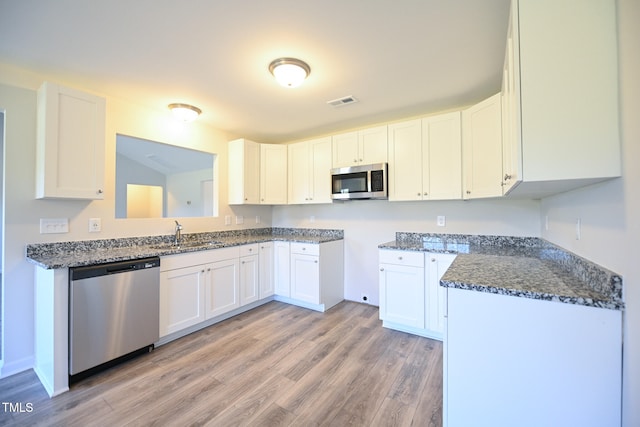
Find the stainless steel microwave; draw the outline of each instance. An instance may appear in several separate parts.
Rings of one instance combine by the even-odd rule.
[[[335,168],[331,170],[332,189],[332,199],[337,200],[366,199],[388,199],[387,186],[387,163],[377,163],[379,164],[362,165],[339,168]]]

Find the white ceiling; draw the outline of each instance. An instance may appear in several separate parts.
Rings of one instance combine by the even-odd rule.
[[[78,87],[123,98],[160,110],[172,102],[188,102],[203,109],[201,119],[220,129],[261,142],[283,142],[470,104],[499,91],[510,0],[329,0],[318,1],[264,0],[118,0],[98,1],[76,0],[0,0],[0,62],[41,71]],[[272,59],[285,56],[301,58],[311,66],[311,75],[303,85],[292,90],[277,85],[267,70]],[[359,103],[335,108],[325,102],[348,95],[356,97]]]

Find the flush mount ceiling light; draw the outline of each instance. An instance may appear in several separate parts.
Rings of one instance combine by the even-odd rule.
[[[168,107],[176,118],[182,121],[188,122],[196,119],[200,115],[202,111],[198,108],[194,106],[188,104],[180,103],[171,103]]]
[[[287,87],[295,87],[300,85],[310,73],[310,68],[308,64],[296,58],[278,58],[269,64],[269,70],[274,76],[280,85]]]

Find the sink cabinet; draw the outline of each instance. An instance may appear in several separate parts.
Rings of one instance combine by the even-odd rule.
[[[181,330],[206,320],[204,292],[205,288],[205,270],[204,265],[197,265],[160,272],[160,337],[164,336]]]
[[[160,285],[160,334],[161,338],[170,334],[182,331],[188,328],[220,315],[225,314],[234,309],[240,307],[240,247],[235,247],[167,256],[161,258]]]

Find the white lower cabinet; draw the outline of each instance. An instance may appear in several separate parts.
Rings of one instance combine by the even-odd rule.
[[[211,318],[223,314],[236,308],[240,307],[239,263],[239,259],[235,258],[216,262],[207,266],[206,297],[206,317]]]
[[[444,370],[443,385],[444,390],[443,419],[445,427],[472,426],[587,426],[621,426],[622,344],[622,311],[467,290],[447,288],[447,312],[443,359]]]
[[[250,245],[245,245],[240,247],[240,270],[239,274],[240,290],[240,305],[245,305],[260,299],[260,285],[259,281],[260,277],[259,266],[259,244],[252,244]]]
[[[259,258],[258,262],[259,278],[259,298],[264,298],[274,295],[274,242],[264,242],[259,244]]]
[[[282,301],[318,311],[323,312],[337,304],[344,299],[344,249],[342,240],[315,244],[292,242],[288,246],[290,252],[289,265],[288,288],[282,284],[276,284],[276,299]],[[280,261],[280,267],[276,261],[276,270],[282,270],[284,263],[276,250],[276,260]]]
[[[380,292],[379,315],[385,327],[436,339],[442,339],[444,330],[444,313],[445,307],[444,288],[439,285],[440,279],[455,258],[455,254],[428,253],[412,251],[379,250],[379,278]]]
[[[161,271],[160,276],[160,336],[164,336],[192,326],[205,320],[204,288],[205,274],[205,266],[199,265],[167,271]]]
[[[292,243],[291,248],[291,297],[295,299],[313,304],[320,304],[320,284],[319,245],[311,245],[296,243]]]
[[[224,314],[240,306],[240,276],[239,247],[234,247],[215,250],[190,253],[161,257],[160,288],[160,323],[159,327],[160,337],[179,332],[219,315]]]
[[[289,298],[291,297],[290,282],[290,243],[285,241],[277,241],[273,243],[274,247],[274,293],[278,296]]]

